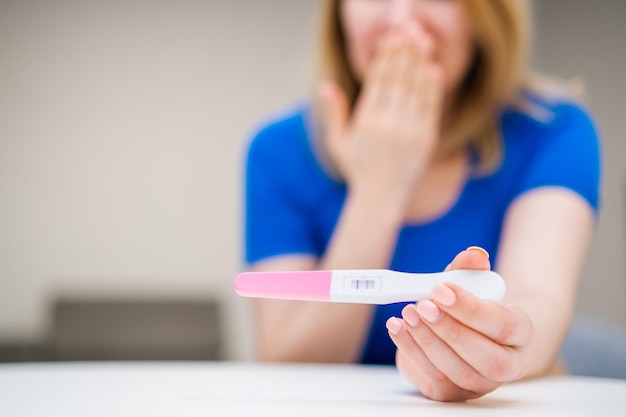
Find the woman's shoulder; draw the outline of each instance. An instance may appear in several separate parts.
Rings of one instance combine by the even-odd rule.
[[[525,95],[521,101],[506,108],[502,115],[501,123],[504,136],[516,140],[522,139],[525,143],[533,139],[550,140],[566,134],[593,141],[597,141],[597,130],[591,112],[581,103],[571,98],[563,97],[551,97],[534,93]]]
[[[593,118],[590,111],[579,101],[573,98],[562,96],[551,96],[534,92],[524,94],[516,102],[505,107],[502,116],[503,121],[505,128],[514,125],[521,127],[540,129],[550,129],[565,128],[571,124],[586,123],[593,123]]]
[[[302,103],[291,107],[266,119],[258,125],[251,136],[247,152],[247,165],[257,170],[272,172],[284,182],[293,183],[304,180],[309,181],[320,179],[327,183],[328,177],[318,159],[315,147],[315,138],[311,106],[307,103]]]
[[[546,97],[534,94],[527,97],[522,103],[504,111],[501,121],[502,135],[506,154],[511,157],[516,154],[522,157],[548,152],[556,156],[575,153],[586,153],[590,156],[598,154],[600,146],[598,132],[592,115],[586,107],[573,99]]]
[[[249,147],[251,151],[257,148],[262,148],[271,147],[274,152],[302,144],[307,141],[308,132],[307,131],[306,121],[309,113],[309,106],[303,103],[299,103],[269,116],[265,118],[253,128],[250,137]]]
[[[502,133],[504,144],[504,161],[499,172],[507,174],[507,178],[514,178],[510,193],[514,197],[528,190],[544,186],[559,186],[571,189],[586,199],[594,210],[598,208],[601,158],[599,138],[590,112],[582,105],[574,100],[547,98],[539,96],[534,96],[525,103],[526,107],[510,109],[505,112],[502,121]]]

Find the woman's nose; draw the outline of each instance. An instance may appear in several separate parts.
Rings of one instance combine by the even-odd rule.
[[[427,2],[432,0],[386,0],[386,4],[387,8],[385,13],[386,17],[385,22],[385,31],[390,34],[396,34],[400,33],[408,35],[412,38],[416,39],[426,32],[428,16],[427,7]]]
[[[419,8],[417,4],[419,1],[412,0],[388,0],[387,18],[389,27],[392,28],[404,28],[408,25],[415,25],[418,16],[415,10]]]

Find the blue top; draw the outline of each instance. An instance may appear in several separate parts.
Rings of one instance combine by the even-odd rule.
[[[406,224],[401,231],[389,269],[410,272],[441,272],[457,253],[474,244],[490,252],[492,263],[496,261],[504,214],[514,199],[529,190],[544,186],[565,187],[580,195],[594,210],[598,210],[600,169],[599,143],[594,126],[587,114],[575,104],[561,102],[543,105],[553,114],[549,121],[540,121],[516,110],[505,110],[500,117],[504,156],[501,165],[492,174],[468,178],[456,204],[440,217],[428,223]],[[246,179],[246,262],[251,263],[273,256],[287,254],[308,254],[321,258],[331,237],[346,197],[346,186],[330,177],[319,162],[313,147],[309,121],[310,108],[300,107],[262,127],[251,141],[248,153]],[[404,303],[377,306],[361,359],[362,363],[393,364],[395,360],[395,348],[387,333],[385,322],[390,316],[400,316]]]

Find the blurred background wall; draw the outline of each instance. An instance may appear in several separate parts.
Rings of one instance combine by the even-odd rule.
[[[624,133],[626,85],[626,55],[624,46],[626,41],[626,2],[619,0],[600,0],[591,2],[584,0],[534,0],[536,35],[534,52],[536,67],[542,71],[557,75],[566,79],[577,78],[583,81],[586,87],[586,103],[593,113],[603,141],[603,154],[604,162],[602,206],[596,234],[580,289],[578,308],[579,313],[599,316],[626,326],[626,142]]]
[[[281,0],[250,1],[176,0],[0,0],[0,342],[36,341],[49,332],[51,302],[58,297],[90,298],[216,300],[222,305],[221,327],[223,358],[251,359],[254,349],[247,304],[232,292],[232,279],[242,267],[242,175],[244,151],[251,133],[264,119],[303,99],[310,89],[313,38],[318,2]],[[581,290],[578,310],[626,326],[626,145],[622,131],[622,98],[626,96],[626,56],[622,51],[626,35],[626,3],[619,0],[551,0],[535,2],[537,38],[533,60],[538,69],[565,77],[578,76],[586,81],[589,103],[602,133],[605,159],[603,207]]]

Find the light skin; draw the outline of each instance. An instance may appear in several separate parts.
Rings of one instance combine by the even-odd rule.
[[[338,87],[328,82],[320,88],[320,98],[325,103],[326,149],[348,186],[347,199],[328,247],[322,259],[301,255],[285,255],[258,262],[253,270],[345,269],[388,268],[402,225],[410,221],[425,221],[442,216],[455,201],[466,178],[466,153],[443,159],[435,158],[441,123],[471,57],[471,32],[461,1],[407,0],[344,0],[341,13],[351,65],[364,84],[353,113],[349,112],[346,98]],[[510,381],[546,373],[554,361],[572,315],[576,289],[593,227],[593,214],[587,203],[574,193],[560,188],[540,188],[518,196],[506,213],[495,270],[507,281],[507,292],[502,305],[483,301],[448,283],[433,290],[432,299],[404,307],[401,316],[387,322],[390,337],[397,346],[396,366],[427,397],[442,401],[459,401],[479,397]],[[277,300],[256,300],[260,357],[270,361],[357,362],[374,313],[372,306]],[[457,255],[448,268],[490,269],[489,256],[473,247]]]

